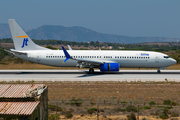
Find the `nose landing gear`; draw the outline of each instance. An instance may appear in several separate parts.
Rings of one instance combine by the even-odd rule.
[[[158,68],[157,73],[161,73],[160,68],[159,70]]]
[[[94,73],[94,69],[92,68],[90,68],[89,71],[90,74],[93,74]]]

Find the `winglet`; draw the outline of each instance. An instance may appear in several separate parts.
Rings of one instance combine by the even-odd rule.
[[[68,45],[67,45],[70,51],[71,50],[73,49]]]
[[[63,63],[65,63],[68,59],[72,59],[72,58],[63,46],[61,46],[66,58]]]

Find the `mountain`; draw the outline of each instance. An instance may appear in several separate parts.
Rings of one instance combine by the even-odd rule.
[[[0,24],[0,38],[11,38],[11,36],[9,26],[8,24]]]
[[[68,27],[53,25],[43,25],[43,26],[36,28],[38,29],[33,29],[31,28],[26,30],[27,34],[31,37],[30,38],[38,40],[44,39],[45,40],[49,39],[58,40],[63,40],[81,42],[88,42],[93,41],[117,43],[127,43],[125,44],[134,43],[155,42],[168,42],[177,41],[177,38],[163,37],[132,37],[120,35],[108,34],[99,33],[95,31],[85,28],[76,26],[74,27]],[[8,24],[0,24],[0,38],[7,38],[11,37],[11,36]]]

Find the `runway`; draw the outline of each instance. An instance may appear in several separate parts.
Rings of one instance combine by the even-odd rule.
[[[95,71],[95,73],[93,74],[88,74],[88,70],[0,70],[0,81],[33,81],[31,80],[38,81],[128,81],[126,82],[135,81],[140,81],[144,82],[149,81],[165,81],[165,79],[169,81],[173,81],[180,82],[180,70],[161,70],[161,73],[157,73],[157,70],[120,70],[119,72],[109,73],[102,73],[99,71]]]

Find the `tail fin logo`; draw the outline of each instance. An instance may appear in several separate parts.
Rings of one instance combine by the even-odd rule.
[[[24,48],[24,46],[28,46],[27,42],[29,41],[28,38],[28,36],[26,35],[22,36],[14,36],[17,38],[24,38],[23,43],[21,47],[22,48]]]
[[[24,38],[23,43],[21,47],[22,48],[24,48],[24,46],[28,46],[27,42],[29,41],[28,38]]]

